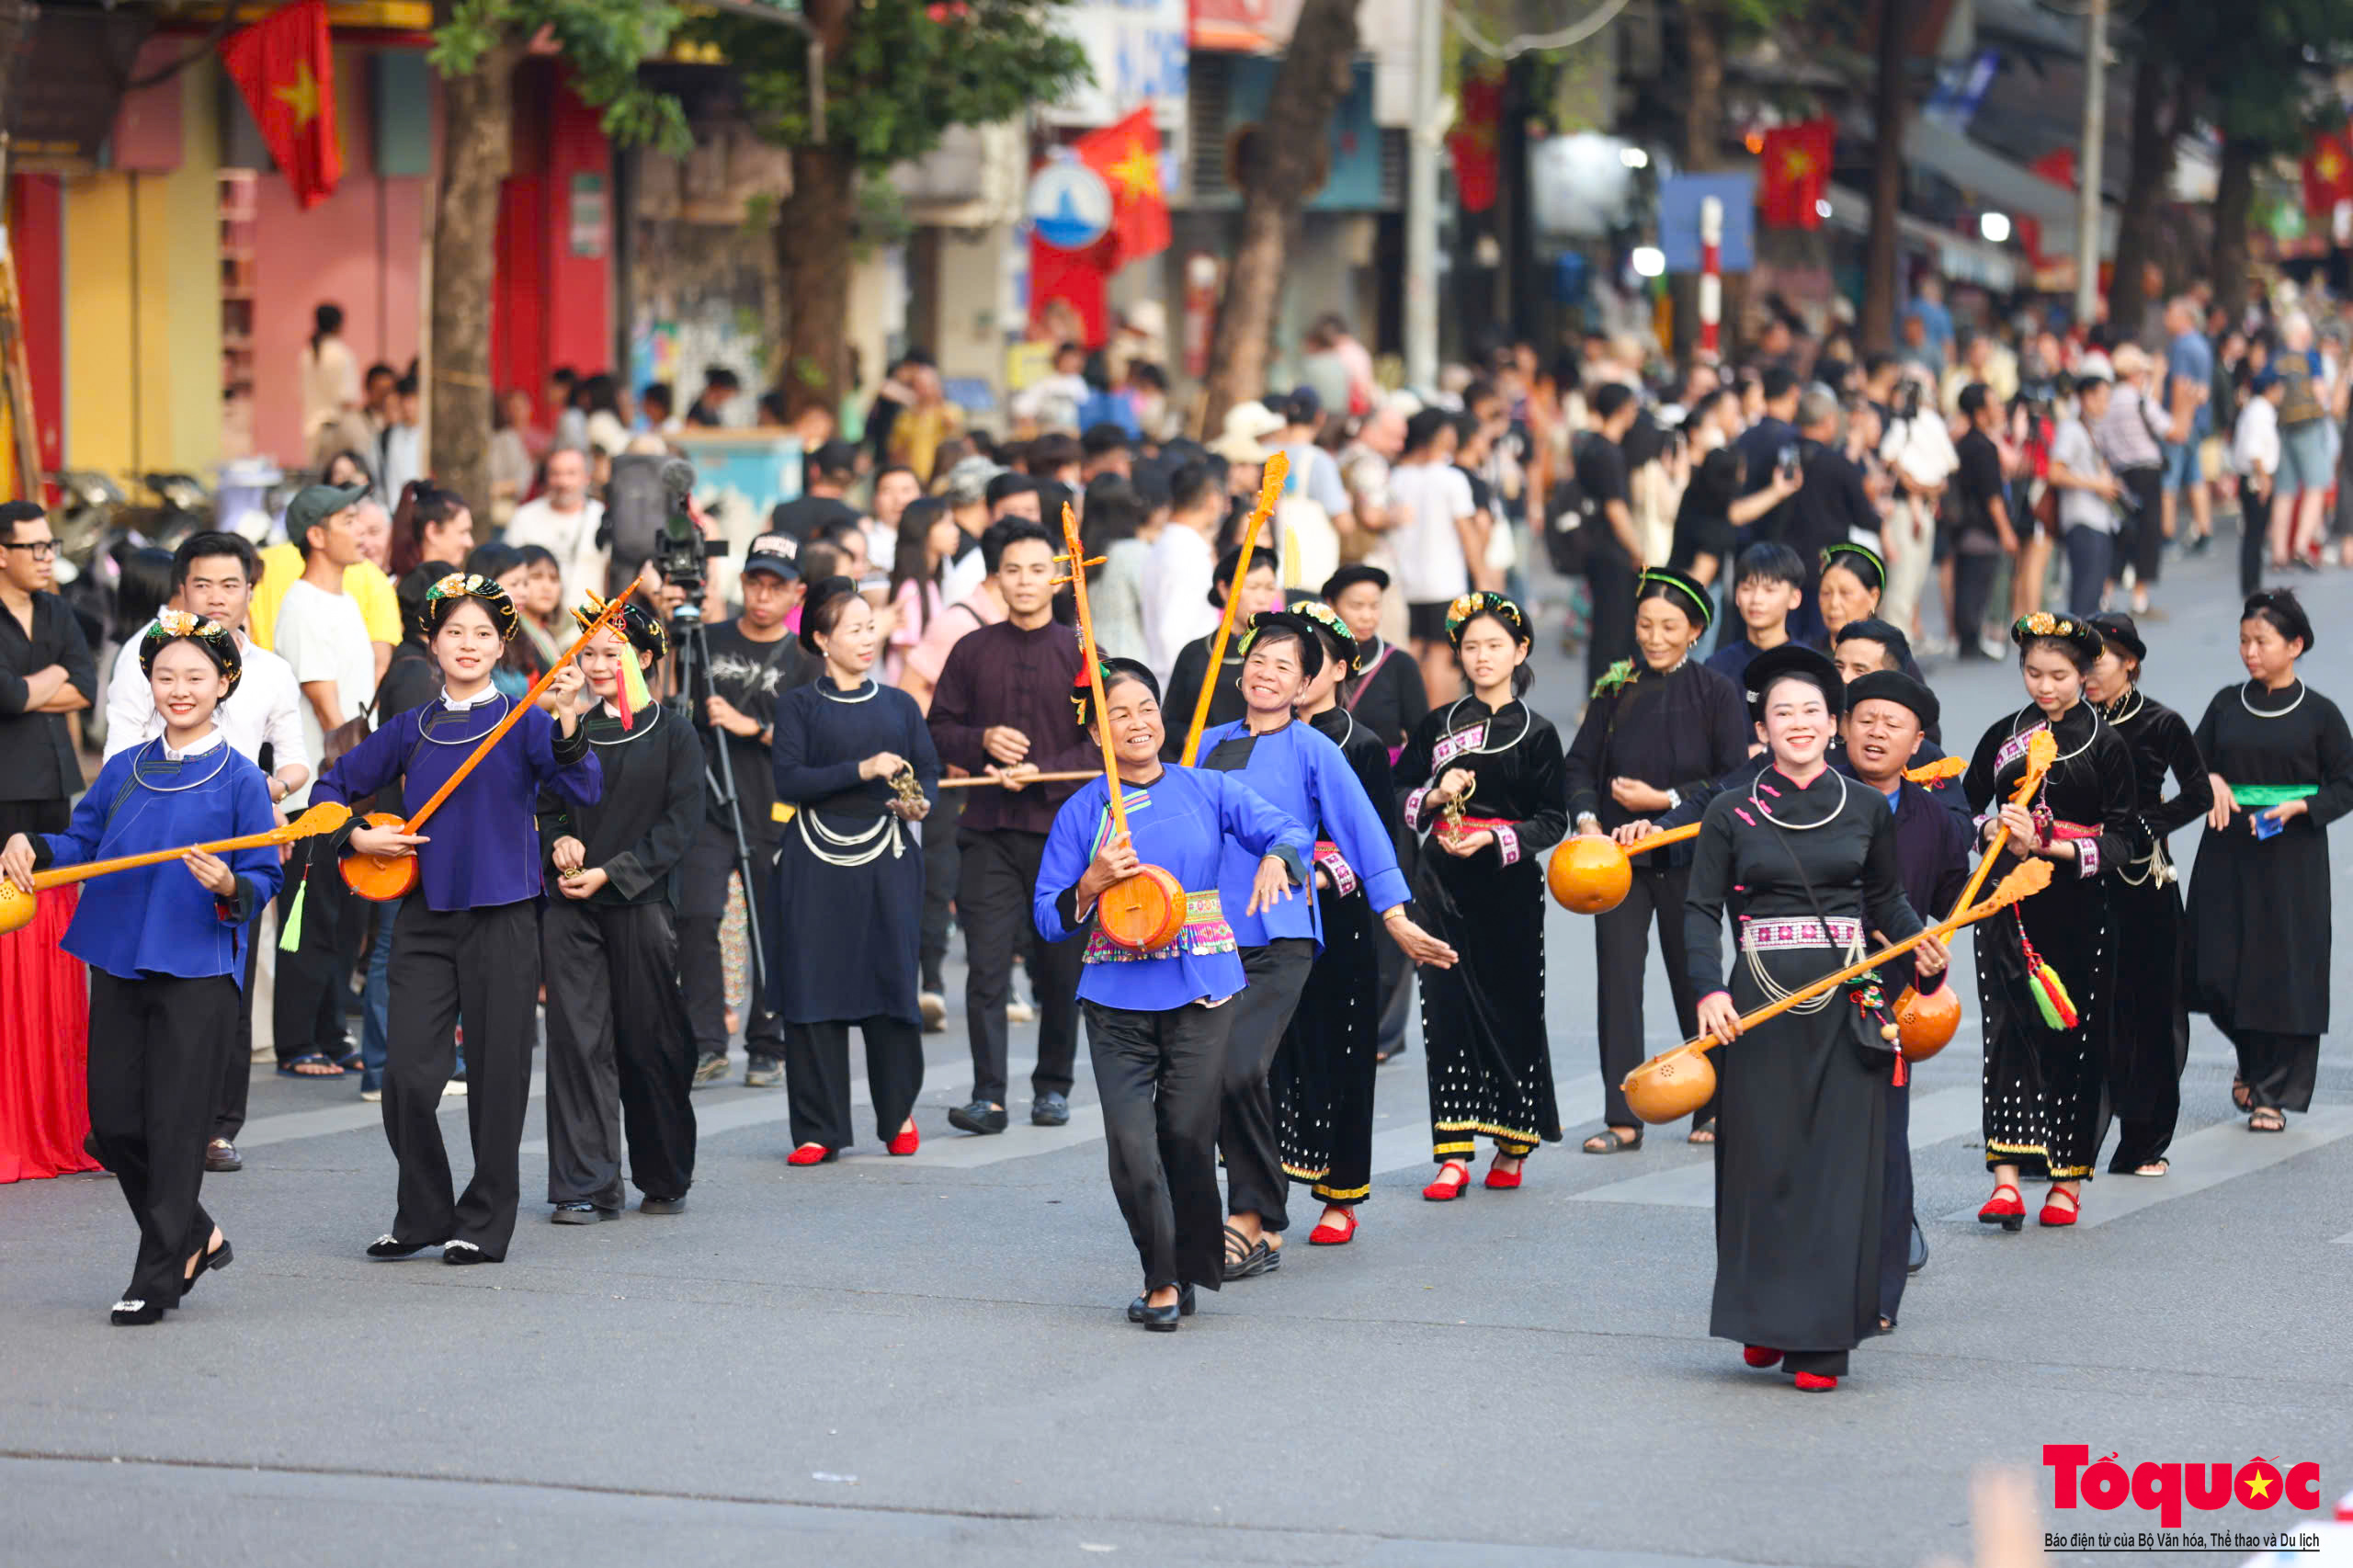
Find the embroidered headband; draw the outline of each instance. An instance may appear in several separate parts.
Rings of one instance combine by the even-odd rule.
[[[511,642],[519,631],[519,619],[512,599],[494,580],[479,574],[457,572],[443,577],[427,588],[419,615],[420,628],[429,640],[460,603],[469,598],[481,601],[503,641]]]
[[[2022,648],[2033,639],[2053,639],[2068,645],[2079,655],[2081,664],[2086,666],[2097,659],[2105,645],[2100,631],[2087,620],[2063,613],[2038,611],[2018,618],[2011,630],[2012,642]]]
[[[1829,546],[1822,551],[1818,562],[1824,570],[1834,564],[1842,565],[1876,594],[1884,590],[1886,568],[1883,559],[1869,547],[1853,541],[1842,541]]]
[[[1307,602],[1297,607],[1294,613],[1310,621],[1326,637],[1336,644],[1336,649],[1328,649],[1342,664],[1348,676],[1361,673],[1363,652],[1354,634],[1344,619],[1327,604],[1320,602]]]
[[[142,676],[152,679],[153,662],[164,648],[179,640],[192,642],[208,655],[229,682],[226,696],[233,694],[242,677],[242,654],[233,633],[215,622],[183,610],[168,608],[159,611],[154,624],[146,631],[141,643],[139,660]]]
[[[1646,568],[1638,576],[1637,602],[1647,597],[1658,597],[1677,604],[1703,633],[1711,623],[1715,608],[1703,585],[1682,573],[1662,568]],[[1665,592],[1654,596],[1648,591],[1654,586]]]
[[[1459,652],[1464,627],[1482,615],[1491,615],[1511,633],[1517,642],[1525,644],[1532,642],[1532,635],[1521,608],[1502,594],[1483,590],[1460,595],[1448,605],[1444,626],[1450,644]]]
[[[1324,648],[1313,626],[1299,614],[1282,610],[1263,611],[1253,616],[1239,643],[1239,653],[1245,660],[1263,634],[1280,631],[1290,633],[1298,642],[1302,676],[1312,680],[1320,671],[1324,662]]]

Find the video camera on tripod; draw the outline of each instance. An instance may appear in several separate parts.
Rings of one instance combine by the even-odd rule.
[[[706,539],[688,506],[698,477],[692,464],[682,458],[633,454],[615,458],[606,501],[615,582],[627,581],[650,561],[665,585],[680,589],[686,597],[674,613],[675,619],[691,622],[701,619],[700,603],[707,585],[704,562],[728,553],[724,540]]]

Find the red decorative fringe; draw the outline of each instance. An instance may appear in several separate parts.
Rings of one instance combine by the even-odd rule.
[[[88,1131],[86,1088],[88,993],[85,966],[58,947],[78,903],[79,888],[66,887],[41,894],[33,922],[0,941],[0,1183],[99,1169],[81,1146]]]

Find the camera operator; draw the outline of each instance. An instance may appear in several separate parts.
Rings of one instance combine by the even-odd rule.
[[[705,740],[710,767],[716,774],[720,744],[728,747],[743,829],[760,886],[744,890],[765,912],[780,828],[773,820],[774,787],[770,748],[774,710],[781,694],[812,679],[816,673],[786,624],[803,590],[791,540],[771,533],[752,540],[741,573],[742,617],[705,629],[710,659],[707,689],[687,693],[708,720]],[[730,876],[737,870],[735,828],[723,803],[711,797],[699,835],[683,861],[678,950],[682,984],[698,1054],[694,1081],[698,1088],[725,1076],[729,1037],[720,936]],[[745,1021],[746,1085],[764,1086],[780,1082],[784,1032],[756,985]]]

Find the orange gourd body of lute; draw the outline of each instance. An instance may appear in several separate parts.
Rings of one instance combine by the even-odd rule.
[[[1675,1121],[1699,1109],[1715,1095],[1717,1074],[1704,1051],[1687,1048],[1666,1051],[1643,1062],[1625,1077],[1620,1087],[1634,1114],[1646,1124],[1658,1125]]]
[[[1134,951],[1154,951],[1174,942],[1187,922],[1187,893],[1176,877],[1161,867],[1145,864],[1137,874],[1111,886],[1099,896],[1097,907],[1097,927],[1110,942]]]
[[[1547,887],[1558,903],[1574,913],[1596,915],[1612,910],[1624,899],[1631,888],[1631,863],[1623,849],[1612,839],[1596,835],[1580,835],[1565,840],[1553,852],[1547,867]]]
[[[355,853],[347,853],[339,861],[340,873],[347,888],[358,896],[381,903],[395,902],[406,896],[418,884],[418,862],[414,853],[395,858]],[[394,812],[369,812],[363,818],[366,827],[406,831],[404,820]]]
[[[1893,1010],[1899,1032],[1899,1050],[1906,1062],[1915,1063],[1930,1059],[1947,1046],[1955,1036],[1962,1016],[1961,1003],[1949,983],[1926,994],[1908,985],[1899,997]]]

